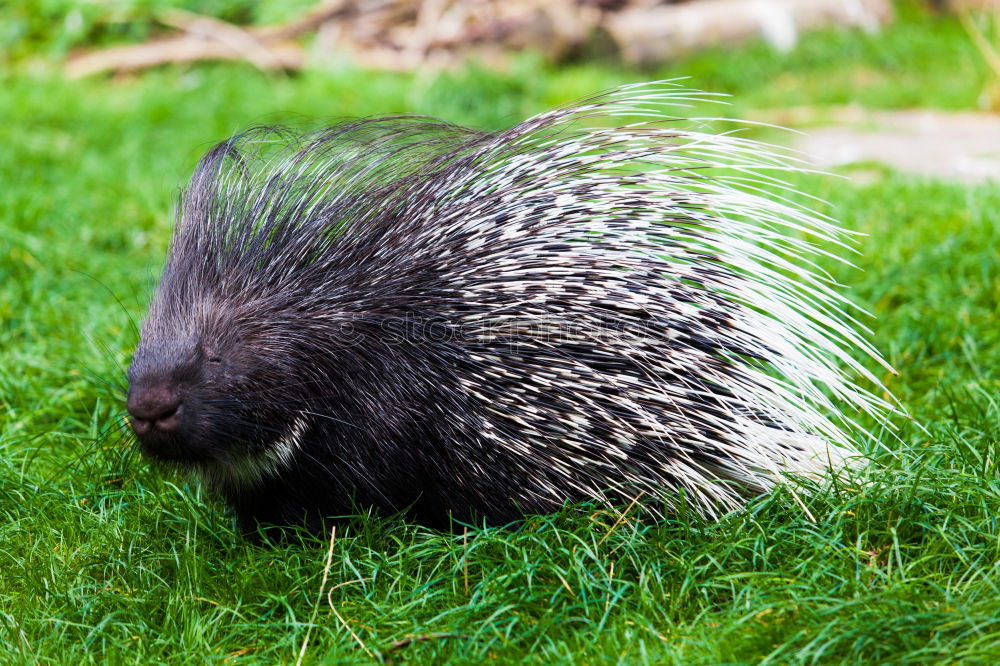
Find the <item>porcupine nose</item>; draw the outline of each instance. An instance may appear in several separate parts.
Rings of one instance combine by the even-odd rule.
[[[134,390],[130,394],[127,401],[127,410],[131,417],[131,424],[134,431],[137,435],[145,435],[154,429],[166,432],[174,431],[180,423],[180,411],[182,407],[182,401],[177,391],[165,386],[160,385],[144,387]]]

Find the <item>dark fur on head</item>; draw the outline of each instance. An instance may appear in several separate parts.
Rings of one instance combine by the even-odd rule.
[[[232,505],[243,524],[309,525],[370,505],[391,512],[407,509],[420,522],[441,527],[453,518],[501,523],[584,499],[645,497],[662,507],[681,488],[706,513],[738,505],[745,492],[768,488],[782,472],[820,473],[846,438],[827,418],[831,395],[878,414],[886,405],[843,379],[834,362],[864,371],[841,352],[841,344],[870,349],[843,325],[837,297],[819,277],[802,271],[799,286],[770,270],[812,247],[774,231],[782,224],[835,236],[827,222],[713,180],[710,172],[735,154],[744,160],[760,149],[750,143],[653,126],[589,130],[579,124],[598,114],[632,113],[679,94],[658,89],[618,93],[531,119],[507,131],[490,135],[422,118],[380,118],[343,123],[303,135],[279,128],[256,129],[219,144],[202,159],[182,199],[170,254],[129,372],[129,409],[142,449],[154,459],[194,470]]]

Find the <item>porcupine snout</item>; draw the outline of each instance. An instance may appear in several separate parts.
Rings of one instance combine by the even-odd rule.
[[[196,363],[176,362],[151,364],[135,363],[129,371],[129,385],[128,398],[125,404],[128,411],[132,429],[144,451],[158,459],[175,461],[201,457],[191,444],[191,406],[185,398],[189,387],[199,376]]]
[[[191,461],[205,458],[209,454],[197,436],[198,408],[196,396],[197,388],[205,380],[205,361],[189,350],[171,346],[154,348],[144,347],[138,350],[129,369],[129,389],[126,404],[131,426],[143,450],[155,458],[167,461]]]
[[[285,365],[290,362],[279,340],[242,323],[242,313],[192,289],[190,283],[175,284],[168,279],[162,281],[143,326],[141,339],[128,369],[129,387],[126,406],[138,444],[148,460],[183,469],[192,469],[215,478],[253,480],[279,465],[274,460],[283,460],[277,450],[304,437],[304,424],[282,402],[271,399],[278,387],[288,382]],[[247,311],[261,312],[259,304],[252,304]]]
[[[165,432],[173,432],[181,422],[182,400],[176,387],[166,383],[140,387],[130,395],[127,404],[127,409],[131,417],[132,428],[139,436],[146,435],[155,430]]]

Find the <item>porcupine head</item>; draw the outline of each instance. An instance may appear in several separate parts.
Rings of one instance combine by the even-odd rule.
[[[669,509],[680,495],[708,516],[740,506],[748,495],[768,490],[787,473],[819,475],[851,455],[858,429],[848,414],[859,411],[882,416],[892,408],[850,378],[876,379],[845,350],[852,348],[880,357],[855,331],[848,304],[825,276],[800,259],[817,254],[817,243],[841,244],[843,233],[828,220],[761,192],[760,184],[788,164],[749,140],[704,133],[677,119],[665,121],[664,107],[692,94],[669,84],[625,88],[532,118],[504,132],[482,133],[426,118],[400,117],[343,122],[315,132],[260,127],[221,143],[203,157],[181,198],[167,263],[148,312],[129,371],[128,412],[141,449],[153,461],[195,472],[233,507],[241,524],[322,526],[324,520],[371,506],[441,527],[453,519],[503,523],[581,500],[632,500]],[[591,119],[631,115],[653,120],[614,127]]]

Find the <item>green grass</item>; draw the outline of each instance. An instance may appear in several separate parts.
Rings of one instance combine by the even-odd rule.
[[[780,491],[712,524],[682,514],[656,525],[597,511],[533,518],[522,530],[446,535],[388,519],[361,518],[337,530],[326,589],[320,594],[328,545],[320,540],[259,548],[239,537],[226,510],[185,482],[153,473],[115,437],[97,438],[123,409],[116,389],[134,339],[129,318],[139,318],[163,260],[175,191],[208,143],[259,120],[408,111],[434,114],[456,122],[495,128],[557,103],[612,85],[651,76],[608,65],[581,65],[553,71],[528,57],[503,75],[475,69],[433,78],[342,70],[275,79],[236,65],[157,71],[132,79],[73,82],[25,73],[0,74],[0,444],[0,663],[293,663],[307,638],[306,663],[409,661],[568,663],[994,663],[1000,652],[1000,474],[1000,259],[1000,187],[939,184],[889,172],[863,188],[835,178],[797,177],[796,185],[831,202],[831,213],[863,233],[857,271],[829,265],[857,302],[875,312],[873,340],[902,374],[885,381],[927,433],[903,423],[901,438],[861,482],[842,485],[808,499],[812,520]],[[912,17],[880,39],[835,32],[810,37],[787,60],[760,46],[703,56],[658,72],[659,77],[691,73],[693,86],[734,93],[734,113],[797,103],[973,108],[987,75],[953,23],[926,24]],[[413,636],[427,638],[399,648],[394,643]]]

